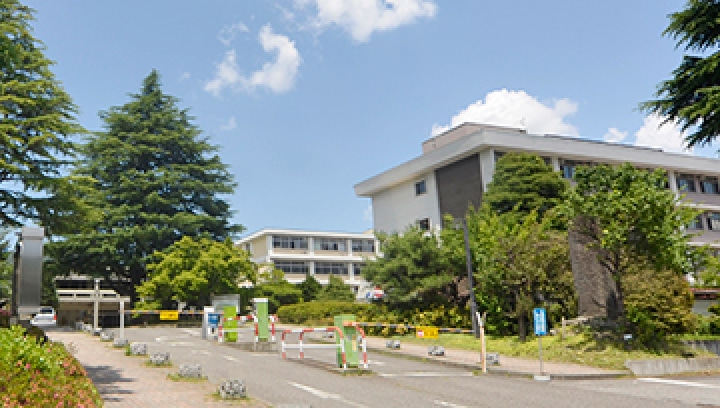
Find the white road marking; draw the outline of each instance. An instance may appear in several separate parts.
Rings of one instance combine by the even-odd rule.
[[[236,362],[238,361],[235,357],[224,355],[226,356],[223,356],[224,359],[230,361]]]
[[[163,336],[155,338],[155,341],[158,342],[163,342],[167,340],[167,337],[166,336]]]
[[[384,366],[385,364],[385,363],[380,361],[368,360],[368,364],[371,365]]]
[[[637,381],[645,382],[650,383],[656,383],[674,385],[693,387],[703,388],[720,389],[720,385],[707,384],[687,381],[667,379],[655,378],[638,378]]]
[[[330,399],[341,402],[347,405],[353,406],[357,408],[368,408],[367,406],[344,399],[343,397],[337,394],[333,394],[320,390],[313,388],[309,386],[293,382],[287,382],[292,386],[302,390],[308,392],[317,397],[324,399]]]
[[[471,372],[410,372],[405,373],[378,373],[377,375],[381,377],[471,377],[475,375]]]
[[[183,329],[182,331],[192,336],[200,336],[201,333],[197,330],[189,329]]]
[[[436,405],[445,406],[443,407],[460,408],[467,408],[464,406],[444,401],[436,400],[432,402],[434,402]]]
[[[191,350],[191,354],[198,354],[209,355],[210,353],[209,351],[203,350]]]

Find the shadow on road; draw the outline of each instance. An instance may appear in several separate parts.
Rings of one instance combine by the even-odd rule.
[[[135,382],[135,379],[124,377],[120,371],[106,365],[95,366],[89,365],[84,367],[100,393],[104,401],[121,401],[120,395],[125,395],[134,394],[134,391],[128,389],[123,386],[123,383],[128,383]]]

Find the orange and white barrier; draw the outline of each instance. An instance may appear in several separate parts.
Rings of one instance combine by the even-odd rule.
[[[304,359],[304,349],[335,349],[339,348],[341,352],[342,366],[343,370],[347,369],[347,362],[344,338],[344,334],[338,327],[330,326],[331,327],[319,328],[287,329],[282,332],[281,339],[281,350],[283,359],[287,359],[287,349],[299,349],[299,359]],[[340,340],[338,344],[334,343],[328,344],[304,344],[304,334],[314,332],[335,332]],[[360,333],[362,341],[363,367],[367,370],[368,364],[366,342],[364,331],[360,328],[356,327]],[[299,339],[298,344],[286,344],[286,335],[291,333],[299,333]],[[345,325],[350,326],[354,326],[353,322]]]

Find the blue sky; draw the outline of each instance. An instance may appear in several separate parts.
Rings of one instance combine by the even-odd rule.
[[[128,102],[128,94],[139,90],[143,78],[154,68],[160,72],[165,91],[179,98],[234,172],[238,186],[230,201],[236,214],[233,221],[245,225],[248,233],[267,227],[359,232],[372,227],[368,199],[355,197],[352,185],[420,154],[422,141],[449,126],[466,121],[482,121],[514,126],[524,123],[530,132],[557,133],[662,147],[679,151],[681,134],[672,126],[657,130],[657,119],[636,111],[639,103],[652,97],[655,88],[679,64],[682,54],[671,39],[661,36],[669,13],[682,9],[684,0],[650,0],[587,2],[565,0],[463,1],[418,0],[152,1],[129,0],[113,2],[91,0],[59,1],[31,0],[26,3],[36,9],[35,35],[47,44],[47,55],[57,62],[53,70],[80,109],[79,122],[90,130],[102,130],[98,112]],[[702,149],[691,153],[714,157],[714,149]]]

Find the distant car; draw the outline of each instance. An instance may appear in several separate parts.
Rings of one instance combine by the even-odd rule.
[[[57,318],[56,313],[53,307],[47,306],[42,306],[37,314],[30,321],[31,325],[39,327],[52,327],[57,326]]]

